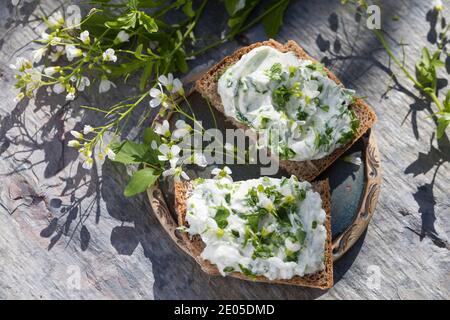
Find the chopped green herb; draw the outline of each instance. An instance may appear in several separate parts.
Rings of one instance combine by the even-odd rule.
[[[299,229],[296,234],[297,239],[301,245],[305,245],[304,244],[306,237],[307,234],[306,233],[304,230]]]
[[[277,107],[280,109],[284,109],[289,101],[292,94],[291,90],[285,86],[283,85],[273,91],[272,96],[272,97],[275,107]]]
[[[274,63],[270,69],[266,71],[266,72],[267,77],[274,81],[278,81],[282,80],[282,67],[281,63]]]
[[[225,267],[223,270],[223,272],[228,273],[230,273],[234,271],[235,270],[234,267],[228,266],[229,267]]]
[[[294,262],[298,261],[298,259],[299,251],[294,252],[287,249],[285,250],[286,260],[289,262]]]
[[[243,274],[250,277],[254,277],[256,276],[252,271],[241,264],[239,264],[239,266]]]
[[[223,206],[218,206],[217,209],[214,219],[216,222],[219,228],[224,229],[228,224],[228,223],[227,219],[230,214],[230,212],[227,208]]]
[[[308,113],[299,110],[297,114],[297,120],[302,121],[306,121],[308,116]]]
[[[226,204],[230,204],[231,198],[231,194],[229,193],[228,192],[225,196],[225,201],[228,203]]]

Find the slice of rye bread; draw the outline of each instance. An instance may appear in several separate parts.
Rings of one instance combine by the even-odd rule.
[[[313,189],[321,195],[323,208],[326,212],[326,218],[325,225],[327,232],[327,236],[325,246],[325,269],[315,273],[306,275],[302,277],[296,276],[287,280],[270,280],[263,276],[250,277],[238,272],[231,272],[229,276],[245,280],[271,283],[304,286],[325,289],[333,287],[333,265],[332,250],[331,227],[331,220],[330,216],[331,200],[330,190],[328,180],[323,180],[312,183]],[[211,275],[220,275],[219,271],[215,265],[204,259],[200,256],[205,246],[199,235],[196,235],[191,238],[187,232],[183,232],[181,236],[186,247],[192,256],[197,262],[201,266],[202,270]],[[192,184],[189,182],[180,182],[175,184],[175,207],[178,218],[178,225],[187,227],[189,226],[185,219],[186,211],[186,202],[192,193]]]
[[[312,58],[294,41],[289,41],[284,45],[274,40],[270,40],[256,43],[246,47],[239,49],[231,55],[226,57],[221,61],[205,73],[196,83],[195,87],[202,95],[206,99],[220,112],[224,114],[224,109],[218,90],[218,80],[227,68],[239,61],[242,56],[257,47],[264,46],[270,46],[282,52],[292,51],[300,59],[307,59],[316,62],[316,60]],[[314,179],[330,165],[335,161],[370,128],[376,120],[376,115],[371,108],[362,100],[357,98],[355,103],[351,107],[359,121],[360,125],[353,139],[345,145],[335,150],[329,155],[317,160],[301,161],[279,160],[280,167],[286,170],[289,174],[293,174],[301,179],[310,181]],[[248,127],[231,117],[226,118],[236,127],[243,129],[248,129]],[[340,80],[329,70],[325,68],[328,77],[338,84],[341,84]]]

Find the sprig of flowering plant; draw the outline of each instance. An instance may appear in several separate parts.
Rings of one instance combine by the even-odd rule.
[[[176,97],[186,98],[182,82],[172,75],[176,72],[186,72],[188,68],[187,60],[193,58],[209,49],[219,45],[260,21],[264,21],[264,26],[272,33],[280,27],[281,19],[270,19],[270,13],[283,14],[289,1],[285,0],[275,3],[264,9],[262,14],[248,22],[249,13],[256,9],[259,1],[236,3],[226,1],[225,5],[230,19],[235,22],[229,33],[216,42],[187,55],[188,48],[193,47],[196,40],[194,31],[208,1],[204,0],[196,2],[192,0],[162,1],[153,3],[151,15],[144,11],[148,6],[147,1],[131,0],[91,0],[90,4],[96,5],[98,9],[92,8],[87,15],[82,16],[80,8],[75,5],[68,6],[65,11],[56,11],[50,16],[42,18],[46,27],[35,42],[38,47],[27,57],[19,57],[11,67],[16,73],[17,102],[25,98],[33,98],[41,88],[49,94],[60,95],[68,102],[75,100],[81,92],[91,89],[100,94],[104,94],[132,75],[139,75],[140,95],[126,99],[112,106],[83,106],[86,109],[105,114],[105,123],[96,126],[86,125],[81,132],[73,130],[68,145],[78,150],[83,168],[89,169],[106,158],[126,164],[139,164],[145,167],[134,173],[124,193],[128,196],[143,191],[161,176],[173,176],[175,180],[188,178],[182,167],[189,164],[206,166],[206,158],[196,151],[192,154],[178,156],[177,152],[181,138],[195,131],[186,122],[178,121],[171,132],[167,122],[155,123],[145,131],[143,144],[130,141],[112,144],[120,132],[122,123],[138,108],[144,108],[141,125],[152,115],[152,110],[158,108],[158,116],[164,116],[168,111],[177,112],[195,123],[196,118],[181,110],[175,101]],[[30,0],[10,0],[15,7]],[[178,10],[183,14],[171,14]],[[163,152],[168,149],[172,155]]]

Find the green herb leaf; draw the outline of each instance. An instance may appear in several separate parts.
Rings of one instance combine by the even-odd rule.
[[[252,277],[252,278],[256,276],[252,271],[241,264],[239,264],[239,266],[243,274],[247,276]]]
[[[227,219],[230,214],[230,212],[227,208],[223,206],[218,206],[217,209],[214,219],[216,222],[219,228],[224,229],[228,224],[228,223]]]
[[[234,267],[228,266],[229,267],[225,267],[223,270],[223,272],[228,273],[232,272],[234,271]]]
[[[125,186],[124,195],[127,197],[129,197],[145,191],[148,187],[152,185],[158,180],[159,174],[155,173],[154,169],[150,168],[145,168],[140,170],[139,170],[132,175],[131,179],[126,187]]]
[[[116,20],[110,21],[105,22],[105,26],[112,29],[122,29],[126,30],[131,28],[135,28],[137,20],[137,12],[135,11],[131,11],[117,18]]]
[[[225,201],[229,204],[230,204],[231,198],[231,194],[229,193],[228,192],[225,196]]]
[[[139,13],[139,20],[140,24],[144,26],[144,27],[149,33],[153,33],[158,31],[158,26],[154,19],[141,10]]]
[[[277,35],[280,28],[283,23],[283,19],[284,13],[289,3],[289,0],[284,0],[283,3],[279,4],[276,9],[269,14],[265,16],[263,20],[262,21],[264,28],[268,37],[272,38],[276,36]],[[280,1],[276,0],[278,1],[272,1],[271,5],[272,4]]]
[[[300,229],[298,229],[296,235],[297,239],[301,245],[305,245],[304,244],[306,238],[306,234],[307,236],[306,232]]]

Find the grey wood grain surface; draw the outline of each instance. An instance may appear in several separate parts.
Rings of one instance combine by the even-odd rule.
[[[222,298],[273,299],[408,299],[413,298],[450,299],[450,143],[447,137],[437,142],[434,138],[435,124],[427,118],[431,107],[403,77],[393,82],[388,58],[372,34],[356,16],[336,0],[297,0],[290,5],[278,41],[296,40],[313,56],[323,61],[342,79],[346,86],[353,88],[373,106],[379,118],[374,130],[378,139],[384,179],[377,209],[368,230],[355,246],[335,267],[335,286],[327,291],[286,286],[251,283],[225,278],[211,278],[201,272],[200,268],[174,245],[152,214],[147,199],[143,196],[127,199],[121,195],[127,179],[125,167],[106,162],[88,174],[78,163],[76,152],[66,146],[71,128],[81,129],[85,123],[98,124],[102,119],[93,113],[81,111],[79,107],[84,104],[109,104],[136,90],[133,80],[106,95],[99,96],[94,89],[83,94],[75,101],[67,103],[60,97],[49,97],[44,91],[28,103],[14,104],[13,73],[7,66],[19,55],[29,54],[33,45],[29,42],[39,36],[42,26],[37,19],[42,11],[49,13],[60,6],[60,2],[49,0],[27,0],[18,9],[12,7],[9,0],[0,1],[0,299],[28,298],[49,299],[71,298],[90,299],[217,299]],[[423,45],[432,46],[441,21],[435,21],[429,1],[384,1],[383,26],[395,40],[406,42],[407,65],[412,69]],[[241,37],[239,42],[230,42],[190,62],[192,68],[216,61],[243,44],[266,39],[263,30],[257,27]],[[199,37],[206,41],[226,28],[219,4],[212,0],[207,7],[208,16],[197,31]],[[450,58],[446,58],[446,70],[441,71],[442,85],[449,81]],[[126,133],[131,139],[139,134],[131,122]],[[380,286],[373,286],[373,273],[379,270],[381,277]],[[400,21],[393,21],[393,15],[399,15]],[[388,82],[395,87],[387,91]],[[450,19],[448,7],[444,14]]]

